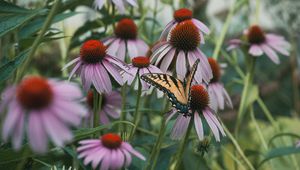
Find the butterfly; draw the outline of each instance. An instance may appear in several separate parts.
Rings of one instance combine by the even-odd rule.
[[[190,90],[191,84],[198,66],[199,60],[198,58],[193,65],[191,70],[184,82],[172,76],[166,74],[156,73],[151,73],[143,74],[141,77],[142,80],[164,92],[168,97],[173,107],[175,107],[179,113],[181,113],[185,116],[189,116],[191,115],[189,107],[190,103]]]

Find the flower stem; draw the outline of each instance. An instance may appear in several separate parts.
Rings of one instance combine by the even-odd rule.
[[[225,131],[229,138],[232,142],[237,151],[240,155],[249,168],[249,169],[254,170],[255,170],[255,169],[251,163],[245,155],[238,143],[235,139],[231,133],[224,124],[223,126]]]
[[[147,170],[151,169],[151,170],[155,168],[160,151],[162,143],[163,143],[163,138],[165,133],[166,127],[166,120],[167,116],[165,115],[162,116],[160,131],[159,129],[159,132],[158,137],[155,144],[153,149],[151,153],[145,169]],[[169,106],[169,102],[167,102],[163,114],[168,110]]]
[[[93,120],[93,126],[94,128],[99,126],[99,122],[100,120],[99,115],[102,105],[101,107],[102,103],[102,96],[98,93],[96,89],[94,89],[93,94],[93,115],[94,113]]]
[[[121,89],[122,101],[122,109],[120,117],[120,121],[125,121],[126,119],[126,110],[125,112],[126,106],[126,96],[127,92],[126,88],[126,84],[124,84]],[[119,124],[119,129],[120,133],[122,131],[126,131],[126,125],[124,124]]]
[[[51,25],[53,19],[59,7],[61,2],[60,0],[56,0],[56,1],[52,7],[51,9],[39,34],[33,43],[32,47],[29,53],[27,58],[25,60],[23,64],[20,68],[17,73],[16,79],[17,83],[22,77],[30,61],[33,57],[35,53],[38,48],[38,47],[41,43],[41,41],[44,35],[48,29]]]
[[[247,56],[248,58],[248,63],[247,61],[248,66],[247,69],[248,69],[245,77],[244,80],[245,85],[244,86],[241,98],[241,100],[238,112],[238,116],[236,125],[235,129],[235,133],[236,137],[238,135],[239,127],[241,123],[245,113],[248,108],[247,104],[247,98],[249,94],[249,92],[251,88],[252,83],[254,75],[255,60],[256,59],[251,56]]]
[[[137,127],[138,127],[138,125],[142,116],[140,112],[139,111],[140,101],[142,89],[142,86],[140,78],[138,76],[137,82],[138,80],[138,90],[136,104],[136,108],[135,110],[133,122],[135,125],[131,131],[129,138],[130,141],[133,137]]]
[[[185,148],[187,148],[188,141],[189,135],[190,135],[193,123],[193,117],[192,117],[189,123],[187,131],[183,140],[181,143],[180,147],[175,158],[176,163],[175,166],[175,170],[180,170],[180,166],[182,161],[181,161],[184,151]]]

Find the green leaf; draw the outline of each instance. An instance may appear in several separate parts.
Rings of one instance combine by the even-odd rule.
[[[269,140],[268,145],[271,145],[274,140],[280,137],[288,136],[291,137],[295,138],[300,139],[300,135],[299,135],[292,133],[280,133],[275,135]]]
[[[9,3],[5,1],[0,1],[0,16],[1,14],[16,13],[24,13],[29,12],[30,14],[30,10],[23,8],[22,8],[11,3]]]
[[[39,30],[42,26],[43,25],[45,20],[47,16],[43,16],[41,17],[35,18],[35,19],[23,27],[19,32],[19,38],[22,39],[28,37]],[[79,13],[75,12],[67,12],[69,13],[65,13],[56,15],[52,21],[52,24],[58,22],[59,22],[65,19],[73,16]]]
[[[258,167],[262,165],[264,163],[270,160],[271,159],[283,156],[286,156],[287,155],[300,153],[300,149],[299,147],[297,148],[294,146],[289,146],[291,147],[287,147],[277,148],[273,149],[266,153],[263,160],[259,163]]]
[[[6,34],[21,26],[39,14],[40,14],[46,11],[47,10],[40,10],[42,9],[36,10],[28,10],[24,8],[21,8],[12,4],[8,3],[4,1],[0,1],[0,38]]]
[[[0,83],[1,83],[10,77],[12,74],[17,68],[20,64],[22,64],[25,59],[28,55],[29,52],[31,48],[28,49],[22,52],[12,60],[8,62],[0,67]]]
[[[77,160],[78,158],[77,159],[78,156],[76,152],[70,147],[64,147],[63,150],[74,159]],[[77,161],[81,167],[85,170],[89,169],[85,167],[82,161],[83,160],[79,160]]]

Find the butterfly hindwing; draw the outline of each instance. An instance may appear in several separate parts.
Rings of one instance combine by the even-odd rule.
[[[186,109],[188,102],[185,92],[183,84],[181,81],[171,76],[166,74],[154,73],[148,73],[150,74],[145,74],[141,76],[142,79],[147,82],[154,86],[165,93],[168,97],[174,107],[178,109],[180,111]]]
[[[165,93],[169,98],[169,99],[174,107],[181,113],[185,115],[189,114],[189,97],[190,87],[196,71],[199,60],[196,60],[186,80],[186,86],[184,86],[183,82],[171,76],[166,74],[154,73],[142,74],[141,79],[154,86]]]

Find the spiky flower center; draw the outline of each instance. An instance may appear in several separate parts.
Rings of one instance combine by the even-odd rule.
[[[101,137],[101,141],[104,146],[110,149],[115,149],[120,147],[122,143],[122,140],[120,136],[116,134],[111,133],[107,133],[109,134],[106,134]]]
[[[41,77],[36,76],[32,76],[24,79],[20,84],[17,89],[16,97],[20,104],[25,108],[29,110],[35,110],[42,109],[46,107],[52,102],[53,98],[53,91],[47,80]]]
[[[191,51],[196,49],[200,42],[200,39],[199,32],[196,26],[190,21],[185,21],[178,24],[177,25],[171,32],[170,42],[172,46],[179,50],[187,51]]]
[[[86,98],[87,103],[90,108],[93,108],[94,104],[94,99],[93,90],[89,90],[87,95]],[[101,100],[101,107],[103,107],[106,103],[106,98],[103,94]]]
[[[254,25],[250,27],[248,31],[248,35],[247,36],[249,43],[254,44],[260,44],[264,42],[265,40],[265,34],[262,29],[258,26],[256,25]]]
[[[116,36],[119,38],[127,40],[130,39],[136,39],[137,35],[137,27],[133,20],[126,18],[118,22],[117,27],[116,25],[115,32],[114,30]]]
[[[207,91],[204,87],[203,85],[193,85],[191,88],[191,97],[190,106],[192,110],[203,110],[208,106],[209,102],[209,96]]]
[[[136,57],[132,59],[132,63],[134,67],[143,68],[148,67],[150,64],[150,59],[148,57],[138,56],[140,57]]]
[[[208,58],[208,61],[211,67],[213,75],[213,78],[211,80],[212,83],[217,82],[220,80],[221,74],[220,68],[219,65],[216,60],[212,58]]]
[[[107,48],[101,41],[97,40],[87,40],[82,46],[80,50],[80,54],[81,60],[87,63],[96,63],[100,61],[104,58],[106,54],[106,50]]]
[[[174,18],[177,22],[181,22],[187,20],[192,19],[193,13],[192,11],[186,8],[183,8],[179,9],[175,11],[173,16]]]

